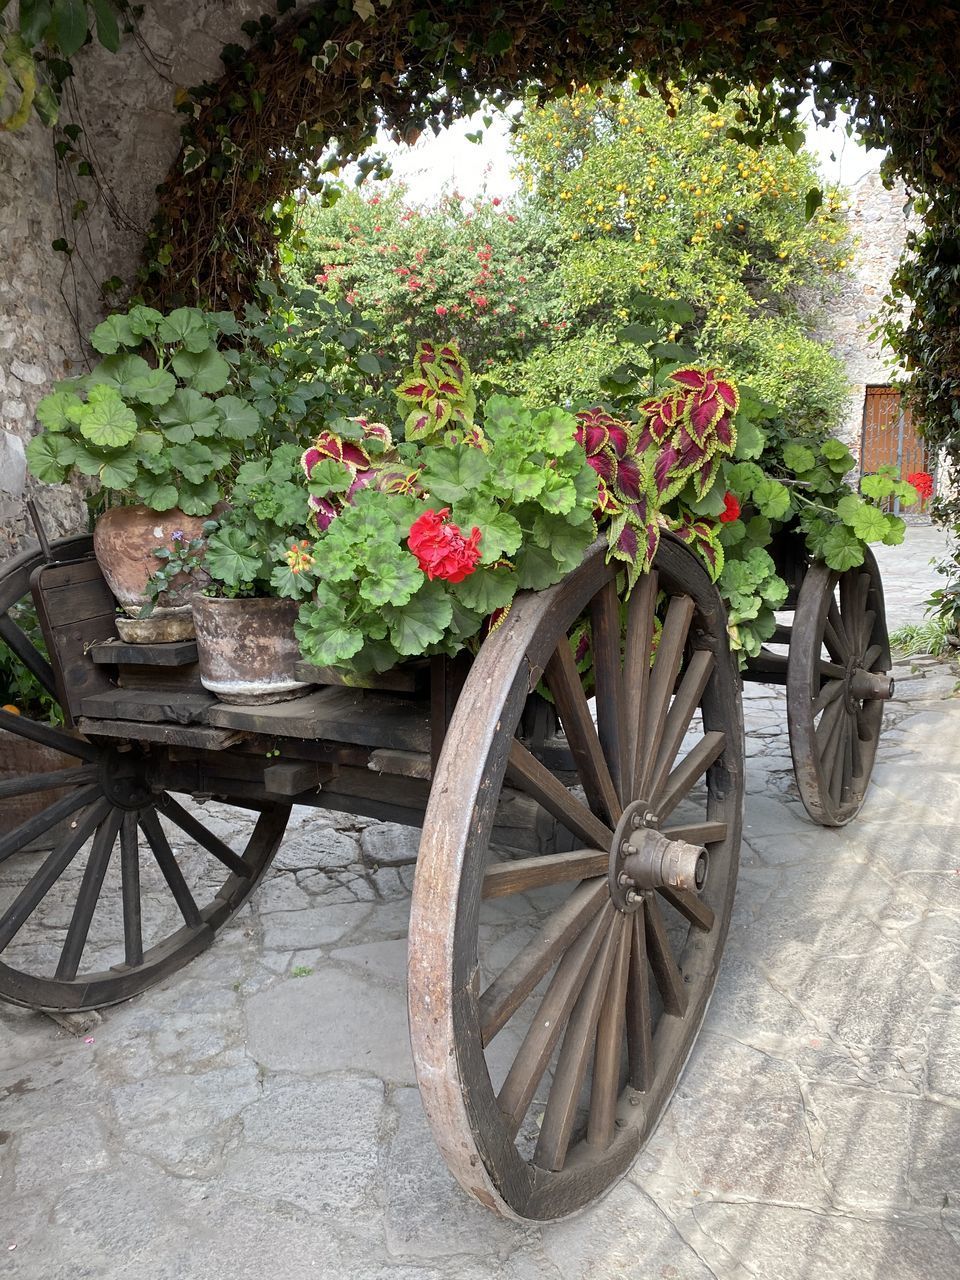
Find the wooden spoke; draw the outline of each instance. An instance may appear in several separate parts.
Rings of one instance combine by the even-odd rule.
[[[846,720],[845,706],[837,701],[821,719],[821,725],[828,719],[827,727],[822,738],[823,747],[820,756],[820,763],[828,790],[832,788],[835,765],[838,757],[842,754],[842,743],[844,724]],[[829,711],[835,712],[828,720]],[[818,731],[818,742],[821,741]]]
[[[715,665],[714,655],[707,650],[698,650],[692,656],[669,710],[663,732],[658,761],[652,773],[649,794],[654,797],[662,788],[672,768],[686,733],[698,708],[704,690]]]
[[[877,612],[873,610],[868,610],[859,618],[860,625],[858,639],[858,648],[861,650],[865,649],[869,643],[872,634]]]
[[[25,716],[18,715],[0,710],[0,727],[16,735],[39,743],[68,755],[95,762],[98,757],[98,751],[93,745],[52,726],[34,721]]]
[[[626,771],[628,779],[635,779],[637,770],[637,752],[645,722],[650,680],[650,670],[655,616],[658,591],[658,578],[655,571],[651,571],[637,583],[628,603],[623,682],[625,691],[634,691],[626,696],[634,699],[627,709]]]
[[[626,711],[621,673],[621,641],[620,604],[615,580],[610,580],[591,602],[592,639],[598,736],[615,788],[622,803],[625,793],[630,788],[623,777],[627,746]]]
[[[864,771],[864,757],[859,732],[858,720],[856,710],[854,710],[849,735],[851,757],[850,761],[851,777],[859,780],[862,776]]]
[[[823,639],[828,651],[835,662],[842,666],[846,663],[850,647],[847,635],[835,597],[831,594],[828,606],[827,620],[824,625],[824,634]]]
[[[559,958],[580,935],[608,899],[605,883],[593,881],[580,886],[545,922],[538,936],[525,946],[483,993],[479,1001],[480,1028],[483,1044],[487,1045],[503,1027]]]
[[[843,703],[839,700],[832,700],[824,711],[815,732],[815,739],[817,754],[821,759],[835,727],[843,713]]]
[[[720,821],[703,821],[662,828],[662,834],[666,837],[673,840],[682,840],[692,844],[708,845],[727,839],[728,824]]]
[[[633,794],[638,797],[646,796],[657,760],[670,702],[682,661],[687,637],[694,612],[694,601],[688,596],[682,595],[671,598],[664,622],[651,675],[644,731],[638,751],[637,770]]]
[[[252,869],[228,847],[223,841],[207,828],[192,814],[186,810],[168,793],[164,793],[160,806],[164,815],[235,874],[246,877],[250,875]]]
[[[867,648],[861,664],[864,669],[870,672],[874,671],[874,666],[882,652],[882,646],[878,644],[874,644]]]
[[[540,887],[605,875],[608,867],[609,853],[595,850],[582,849],[556,854],[548,854],[494,864],[488,867],[485,874],[482,893],[484,899],[499,897],[530,891]]]
[[[829,792],[835,803],[839,804],[842,798],[845,762],[847,754],[847,741],[850,730],[850,718],[845,709],[839,720],[838,728],[832,741],[832,756],[829,762],[828,776],[829,780],[828,786]]]
[[[23,631],[7,613],[1,613],[0,618],[0,637],[4,640],[15,655],[34,676],[49,695],[55,699],[58,698],[53,671],[49,663]]]
[[[588,1144],[602,1149],[609,1146],[615,1134],[616,1109],[620,1091],[621,1065],[632,932],[632,923],[623,917],[612,973],[608,983],[597,1027],[588,1125],[586,1139]]]
[[[846,673],[846,667],[837,663],[820,659],[819,670],[821,682],[825,679],[845,679]]]
[[[0,919],[0,951],[5,949],[65,870],[101,821],[105,818],[111,806],[104,797],[89,807],[66,838],[47,858]]]
[[[143,960],[138,829],[138,814],[128,811],[123,817],[120,833],[122,896],[125,964],[129,966],[139,966]]]
[[[515,738],[510,744],[507,776],[511,782],[526,792],[588,846],[596,848],[609,848],[614,832],[588,809],[540,762]]]
[[[0,863],[32,841],[78,810],[92,803],[100,794],[100,788],[94,784],[73,791],[29,818],[13,831],[0,838]]]
[[[522,1121],[611,924],[615,910],[609,901],[561,959],[507,1075],[497,1100],[511,1131],[515,1134]]]
[[[666,1014],[682,1017],[686,1013],[687,995],[684,982],[671,951],[665,924],[659,904],[655,897],[646,895],[643,907],[648,957]]]
[[[603,942],[600,951],[584,984],[567,1025],[547,1101],[533,1162],[543,1168],[559,1171],[564,1165],[577,1113],[577,1106],[594,1046],[596,1031],[624,923],[623,916],[616,914]]]
[[[618,793],[609,769],[581,682],[569,640],[563,637],[546,667],[544,676],[553,698],[572,755],[591,808],[615,825],[622,812]]]
[[[151,808],[140,812],[140,826],[146,837],[166,882],[187,926],[191,928],[199,928],[203,922],[199,909],[188,887],[155,811]]]
[[[724,751],[726,744],[726,734],[721,731],[712,731],[707,733],[673,770],[667,778],[663,791],[653,801],[661,823],[689,792],[699,779]]]
[[[14,798],[90,782],[96,778],[96,769],[92,766],[80,766],[75,768],[49,771],[13,777],[0,781],[0,799]]]
[[[97,828],[55,975],[57,981],[71,981],[76,977],[84,948],[122,818],[122,811],[113,808],[104,822]]]
[[[832,680],[824,684],[817,695],[813,700],[811,706],[811,714],[814,718],[831,703],[843,694],[846,684],[840,680]]]
[[[700,898],[695,894],[686,890],[680,890],[668,887],[663,887],[657,890],[662,896],[666,900],[692,924],[703,931],[709,931],[714,927],[715,915],[712,909]]]
[[[649,972],[643,911],[636,911],[632,917],[632,936],[628,974],[627,1003],[628,1076],[631,1087],[641,1092],[650,1091],[654,1081],[654,1068],[652,1038],[652,1016],[649,983]]]

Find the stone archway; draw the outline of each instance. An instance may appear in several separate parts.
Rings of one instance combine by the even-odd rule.
[[[281,1],[276,8],[288,16],[248,24],[249,50],[238,44],[222,62],[223,44],[240,38],[244,22],[262,11],[252,0],[208,0],[185,15],[169,0],[146,11],[138,32],[115,56],[88,48],[77,57],[77,91],[66,93],[66,115],[85,127],[94,158],[96,192],[77,228],[77,249],[68,259],[52,251],[74,198],[48,134],[36,123],[0,144],[0,251],[11,266],[1,284],[5,313],[0,319],[0,408],[3,428],[18,439],[30,433],[33,406],[50,381],[77,366],[83,352],[81,337],[103,309],[99,286],[108,276],[130,277],[154,211],[154,192],[163,174],[155,233],[171,250],[169,278],[147,282],[162,302],[197,294],[221,307],[234,299],[211,294],[213,244],[237,211],[198,164],[186,173],[178,157],[178,125],[186,120],[194,139],[223,136],[223,119],[244,126],[255,111],[267,117],[254,179],[238,171],[231,181],[248,188],[243,231],[255,248],[265,244],[259,212],[291,187],[302,121],[319,140],[340,133],[356,146],[380,107],[395,126],[418,128],[455,114],[458,104],[533,82],[557,92],[572,83],[622,76],[636,66],[653,68],[660,82],[690,74],[721,85],[741,80],[790,85],[795,99],[812,84],[828,105],[850,97],[873,144],[887,137],[908,180],[942,206],[932,258],[952,251],[960,160],[960,16],[931,0],[918,0],[907,32],[898,5],[870,7],[868,25],[856,1],[826,11],[820,4],[771,4],[766,0],[720,0],[707,11],[679,0],[639,0],[614,12],[587,0],[571,0],[560,15],[550,0],[526,0],[493,13],[483,0],[394,1],[381,11],[369,0],[338,8]],[[948,426],[951,346],[960,341],[955,324],[945,321],[949,341],[935,342],[924,365],[925,393]],[[75,522],[77,511],[64,496],[48,496],[54,524]],[[203,212],[203,241],[181,254],[184,226]],[[217,79],[206,93],[176,101],[181,85]],[[305,50],[293,41],[306,30],[313,43]],[[776,98],[767,101],[767,124],[776,119]],[[244,87],[259,85],[256,106]]]

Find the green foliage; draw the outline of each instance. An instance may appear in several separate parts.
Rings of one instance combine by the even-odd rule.
[[[244,457],[262,455],[287,442],[301,447],[328,421],[338,421],[344,412],[379,404],[364,397],[365,379],[354,358],[344,356],[344,338],[355,347],[369,335],[369,326],[350,307],[333,305],[313,290],[278,290],[266,285],[259,304],[248,304],[241,322],[228,313],[180,307],[166,315],[141,305],[107,318],[92,332],[91,343],[104,357],[88,376],[63,382],[40,402],[36,413],[44,429],[26,447],[31,472],[46,483],[61,483],[76,474],[91,478],[116,501],[140,501],[158,512],[178,507],[190,515],[207,515],[224,498]]]
[[[119,49],[121,21],[125,30],[130,30],[134,12],[127,0],[21,0],[18,16],[4,1],[0,6],[0,100],[9,87],[15,100],[5,115],[0,112],[0,131],[12,131],[23,127],[34,113],[44,125],[54,125],[58,117],[63,86],[73,71],[69,61],[93,37],[111,53]]]
[[[890,633],[889,639],[892,648],[907,656],[926,655],[941,656],[955,648],[951,641],[957,642],[957,632],[950,630],[946,622],[937,617],[928,621],[912,624],[906,624]]]
[[[937,565],[937,572],[946,580],[943,586],[934,590],[928,602],[927,611],[935,621],[943,625],[947,632],[960,637],[960,547],[955,546]]]
[[[0,704],[16,706],[22,714],[36,720],[53,724],[63,724],[63,715],[59,705],[7,644],[0,644]],[[22,601],[11,606],[7,616],[25,635],[31,644],[45,659],[48,655],[35,609],[32,601]]]

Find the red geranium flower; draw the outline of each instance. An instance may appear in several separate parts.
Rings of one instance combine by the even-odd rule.
[[[740,502],[734,494],[728,491],[724,496],[724,510],[719,517],[720,522],[725,523],[733,522],[739,519],[741,511]]]
[[[410,529],[407,541],[409,549],[417,558],[420,568],[431,581],[437,577],[455,584],[473,573],[480,558],[479,544],[482,534],[476,526],[466,539],[459,527],[446,519],[449,514],[449,507],[439,511],[429,510],[415,520]]]
[[[932,496],[933,492],[933,478],[929,473],[923,472],[917,472],[907,476],[907,481],[916,489],[918,494],[921,499],[926,499]]]

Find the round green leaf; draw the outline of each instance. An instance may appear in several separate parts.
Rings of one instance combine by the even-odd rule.
[[[40,399],[35,411],[38,421],[49,431],[58,432],[68,430],[76,423],[84,408],[83,401],[74,393],[62,390],[56,390]]]
[[[146,360],[137,355],[125,353],[108,356],[90,373],[88,382],[92,386],[107,386],[112,387],[125,397],[131,397],[135,394],[131,387],[131,381],[141,380],[152,372]]]
[[[174,394],[170,401],[159,410],[157,418],[162,425],[164,434],[170,442],[186,444],[196,436],[207,436],[217,433],[221,420],[214,401],[208,399],[195,390],[188,388],[180,388]]]
[[[208,329],[202,312],[196,308],[177,308],[162,320],[158,327],[158,336],[162,342],[169,344],[179,344],[191,352],[201,352],[208,348],[210,344]]]
[[[230,367],[226,360],[215,350],[208,349],[199,352],[185,351],[178,352],[173,358],[172,363],[174,369],[180,378],[197,391],[209,393],[220,391],[229,381]]]
[[[106,386],[93,386],[80,420],[80,432],[95,445],[114,448],[128,445],[137,434],[138,426],[136,416],[114,388]]]
[[[122,456],[106,461],[102,464],[99,475],[102,483],[106,488],[119,490],[126,489],[133,485],[137,477],[137,464],[133,458]]]
[[[136,484],[136,493],[146,506],[155,511],[166,511],[178,505],[179,495],[177,488],[162,477],[156,477],[141,473]]]
[[[247,440],[259,431],[262,425],[261,417],[254,406],[233,395],[226,395],[218,398],[215,402],[216,407],[220,414],[223,434],[233,440]]]
[[[108,355],[117,352],[120,347],[137,347],[140,343],[140,336],[133,329],[127,316],[119,313],[109,317],[94,329],[90,339],[92,345],[97,351]]]
[[[55,484],[64,482],[75,457],[75,449],[72,441],[66,437],[55,434],[42,433],[30,439],[25,448],[26,460],[31,474],[44,483]]]

